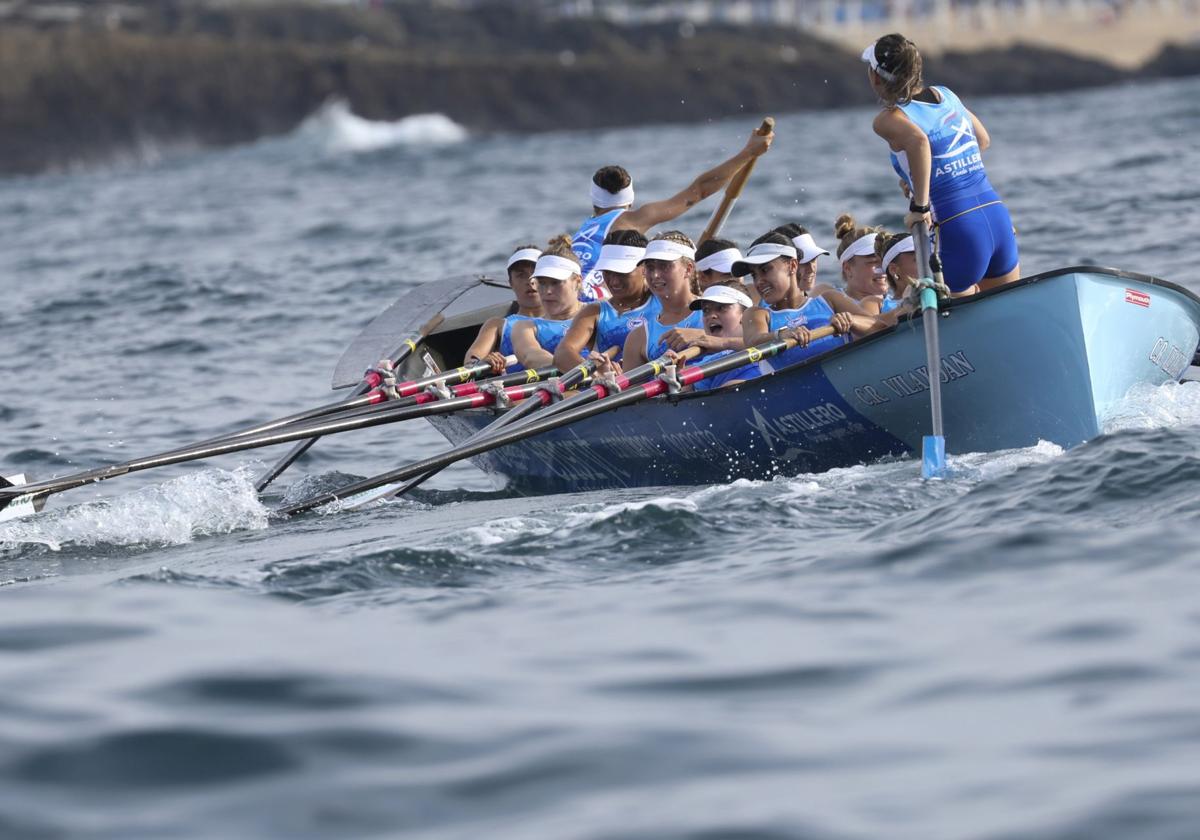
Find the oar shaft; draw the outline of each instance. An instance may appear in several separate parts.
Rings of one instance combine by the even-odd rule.
[[[922,444],[922,473],[925,478],[939,477],[945,469],[945,448],[941,385],[941,363],[939,329],[938,301],[936,291],[927,283],[921,291],[922,320],[925,343],[931,414],[931,435],[924,437]],[[923,220],[913,227],[913,235],[918,273],[922,278],[932,282],[940,271],[936,256],[932,252],[928,226]]]
[[[718,236],[729,216],[734,205],[740,196],[759,158],[755,157],[746,163],[732,178],[726,188],[722,198],[697,242],[700,243]],[[772,117],[767,117],[755,132],[760,135],[767,135],[773,130],[775,121]]]

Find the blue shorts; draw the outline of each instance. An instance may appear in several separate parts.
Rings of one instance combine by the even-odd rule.
[[[954,206],[945,208],[939,207],[939,215],[948,221],[938,223],[938,250],[942,263],[945,282],[954,293],[964,291],[985,278],[1004,276],[1019,263],[1019,253],[1010,215],[1005,205],[1000,200],[996,193],[989,191],[955,202]]]

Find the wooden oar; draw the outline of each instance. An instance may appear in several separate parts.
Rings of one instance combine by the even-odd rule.
[[[417,334],[406,338],[401,342],[398,350],[389,357],[393,367],[398,367],[416,350],[417,346],[443,322],[444,317],[439,311],[418,330]],[[313,437],[299,443],[256,481],[255,490],[260,493],[309,449],[320,437]],[[357,386],[353,396],[360,396],[372,388],[365,382]]]
[[[103,481],[133,472],[213,457],[265,446],[340,433],[475,407],[483,407],[493,404],[498,397],[490,391],[481,391],[447,400],[428,395],[415,395],[413,399],[418,404],[376,406],[367,414],[316,421],[254,435],[239,437],[182,450],[175,450],[54,479],[18,485],[0,486],[0,511],[17,499],[32,498],[39,501],[53,494]],[[527,398],[538,390],[537,381],[507,387],[502,390],[508,400],[517,401]]]
[[[572,410],[510,428],[484,439],[475,441],[383,474],[355,482],[340,489],[280,508],[275,512],[280,515],[289,516],[387,485],[408,480],[425,473],[492,450],[667,392],[668,384],[657,378],[650,382],[610,394],[606,386],[594,385],[577,396],[588,398]],[[685,368],[676,375],[680,383],[687,385],[775,355],[796,345],[795,339],[773,341],[724,356],[698,366]],[[836,333],[831,326],[811,331],[811,341]],[[621,385],[622,376],[616,380]]]
[[[936,255],[932,253],[928,225],[920,220],[913,228],[913,234],[918,274],[921,278],[921,304],[927,363],[932,421],[930,434],[922,438],[922,477],[926,479],[940,477],[944,474],[946,467],[941,391],[941,366],[937,294],[933,286],[936,272],[940,276],[940,264]]]
[[[759,158],[755,157],[749,161],[732,177],[725,190],[721,202],[714,211],[700,238],[696,240],[697,244],[718,237],[734,205],[740,196]],[[776,121],[771,117],[767,117],[756,131],[760,136],[764,136],[773,130]]]

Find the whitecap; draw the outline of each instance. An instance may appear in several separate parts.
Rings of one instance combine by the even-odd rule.
[[[296,136],[314,143],[333,153],[361,153],[398,146],[430,146],[454,144],[464,141],[469,135],[466,129],[445,115],[438,113],[412,115],[395,121],[373,121],[354,114],[345,100],[330,100],[306,119],[296,130]]]

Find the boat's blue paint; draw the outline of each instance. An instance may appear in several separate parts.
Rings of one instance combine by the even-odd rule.
[[[482,456],[475,463],[524,492],[558,492],[619,487],[723,482],[735,478],[814,472],[896,456],[919,456],[930,421],[921,320],[911,318],[888,331],[731,389],[658,399],[620,409]],[[1053,272],[946,306],[940,321],[945,439],[948,453],[989,451],[1032,445],[1043,439],[1069,448],[1099,435],[1105,412],[1134,385],[1178,381],[1200,342],[1200,299],[1185,290],[1148,278],[1105,269],[1081,268]],[[433,419],[434,425],[454,443],[492,421],[492,412],[476,411]]]

